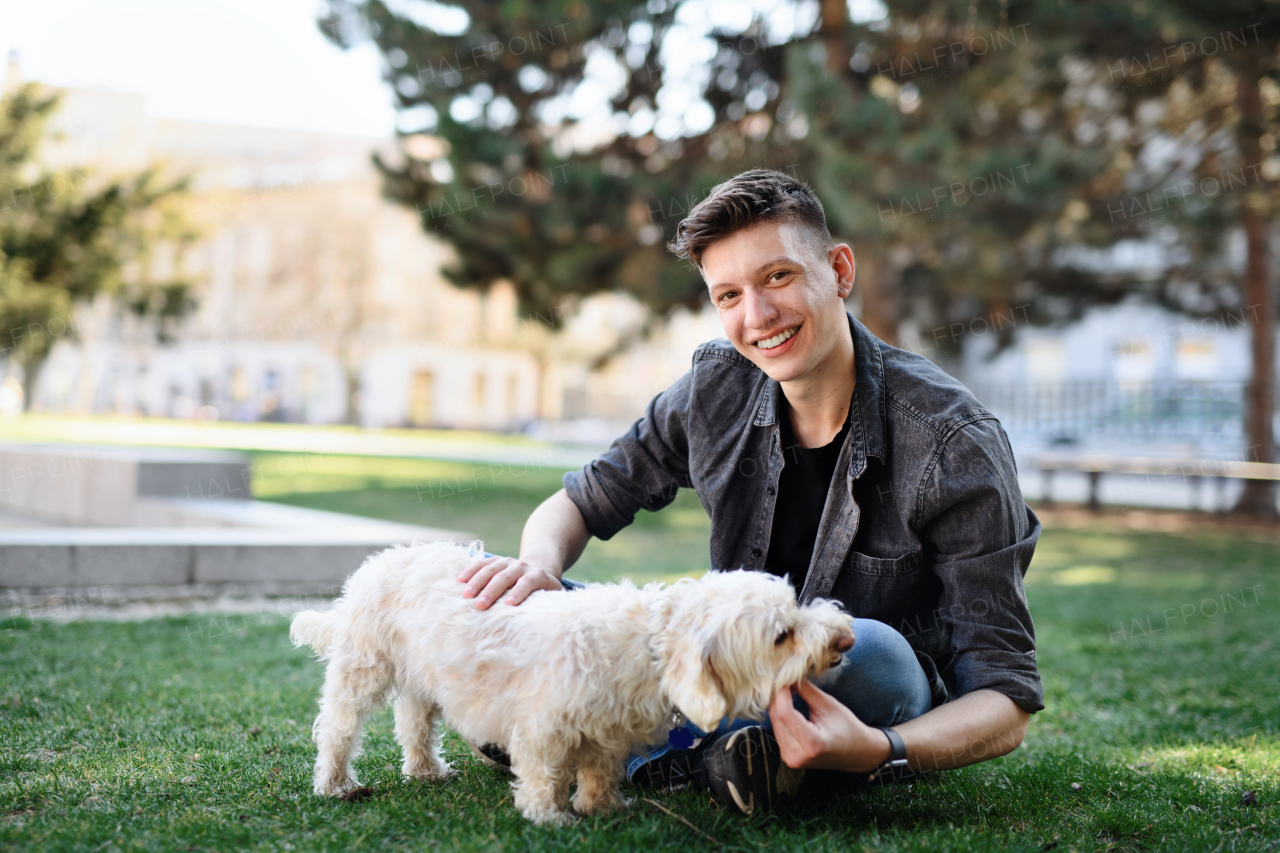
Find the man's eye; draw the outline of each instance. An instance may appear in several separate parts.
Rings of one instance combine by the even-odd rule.
[[[771,280],[777,281],[790,275],[790,271],[778,271],[771,275]]]

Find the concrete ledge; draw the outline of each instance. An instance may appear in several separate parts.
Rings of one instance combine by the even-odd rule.
[[[339,529],[309,531],[230,528],[71,528],[54,530],[0,531],[0,588],[28,589],[66,587],[245,583],[305,584],[310,587],[338,585],[357,569],[367,556],[395,544],[448,540],[464,543],[471,540],[463,534],[420,527],[410,536],[369,536]]]
[[[193,505],[207,511],[206,526],[126,528],[121,527],[0,529],[0,588],[21,589],[108,586],[217,584],[290,584],[313,588],[338,586],[371,554],[395,544],[449,540],[465,544],[476,538],[461,532],[399,524],[339,514],[249,501],[201,502],[173,501],[175,513]],[[200,514],[192,510],[186,522],[198,524]]]
[[[201,546],[196,549],[194,583],[244,583],[266,579],[279,583],[308,581],[323,584],[341,583],[371,554],[383,549],[392,543],[372,543],[364,545],[279,545]]]
[[[0,589],[0,614],[37,616],[46,615],[58,618],[77,618],[85,614],[107,614],[131,605],[188,608],[242,609],[246,607],[288,615],[296,610],[290,605],[305,602],[307,607],[323,609],[327,603],[340,594],[341,584],[305,581],[284,583],[267,582],[208,584],[170,584],[103,586],[69,586],[22,589]]]
[[[0,445],[0,590],[108,587],[244,585],[300,585],[314,590],[340,585],[369,555],[394,544],[446,540],[465,543],[475,538],[464,533],[250,500],[250,464],[242,453],[177,449],[59,445]],[[24,516],[34,523],[22,526]]]
[[[16,588],[31,588],[77,586],[74,569],[74,548],[67,546],[50,547],[49,543],[33,542],[18,542],[13,544],[0,545],[0,586]]]
[[[240,500],[251,499],[251,461],[245,453],[222,451],[80,445],[13,444],[0,446],[0,510],[58,524],[124,526],[137,523],[135,505],[139,497]]]
[[[76,585],[127,584],[181,584],[190,582],[191,567],[195,556],[193,547],[186,545],[134,545],[107,546],[70,546],[72,575]],[[3,547],[0,547],[0,567],[4,566]]]

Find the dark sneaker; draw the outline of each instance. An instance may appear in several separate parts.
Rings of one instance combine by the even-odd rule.
[[[631,784],[641,787],[652,787],[664,789],[678,789],[688,787],[705,788],[707,783],[705,760],[705,750],[710,738],[696,739],[689,749],[668,748],[659,755],[634,756],[627,762],[626,777]]]
[[[482,763],[497,771],[506,775],[514,775],[511,766],[511,758],[505,750],[496,744],[489,743],[478,745],[470,741],[465,741]]]
[[[795,796],[804,775],[804,770],[794,770],[783,763],[776,740],[770,731],[760,726],[751,726],[730,732],[715,741],[706,754],[706,769],[708,784],[714,795],[726,806],[748,815],[773,809],[782,799]]]

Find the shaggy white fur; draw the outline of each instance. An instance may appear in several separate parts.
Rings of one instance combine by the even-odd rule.
[[[442,721],[473,742],[502,744],[512,757],[514,804],[526,818],[539,823],[564,822],[573,772],[578,780],[572,807],[581,814],[626,805],[618,789],[626,755],[664,741],[675,708],[703,730],[713,730],[724,717],[761,719],[776,691],[835,664],[852,642],[851,619],[828,600],[799,607],[786,580],[759,572],[709,572],[701,580],[683,580],[671,585],[594,584],[573,592],[536,592],[520,605],[478,610],[456,578],[481,545],[432,544],[393,547],[370,557],[344,584],[343,595],[330,612],[298,612],[289,631],[295,645],[307,644],[329,661],[313,734],[318,746],[313,789],[334,796],[358,786],[354,769],[364,717],[394,692],[395,733],[403,749],[403,774],[423,779],[440,779],[452,772],[441,752]]]

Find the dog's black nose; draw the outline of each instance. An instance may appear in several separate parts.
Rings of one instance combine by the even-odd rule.
[[[834,643],[834,648],[840,652],[845,652],[851,649],[854,644],[854,638],[848,635],[839,635]]]

